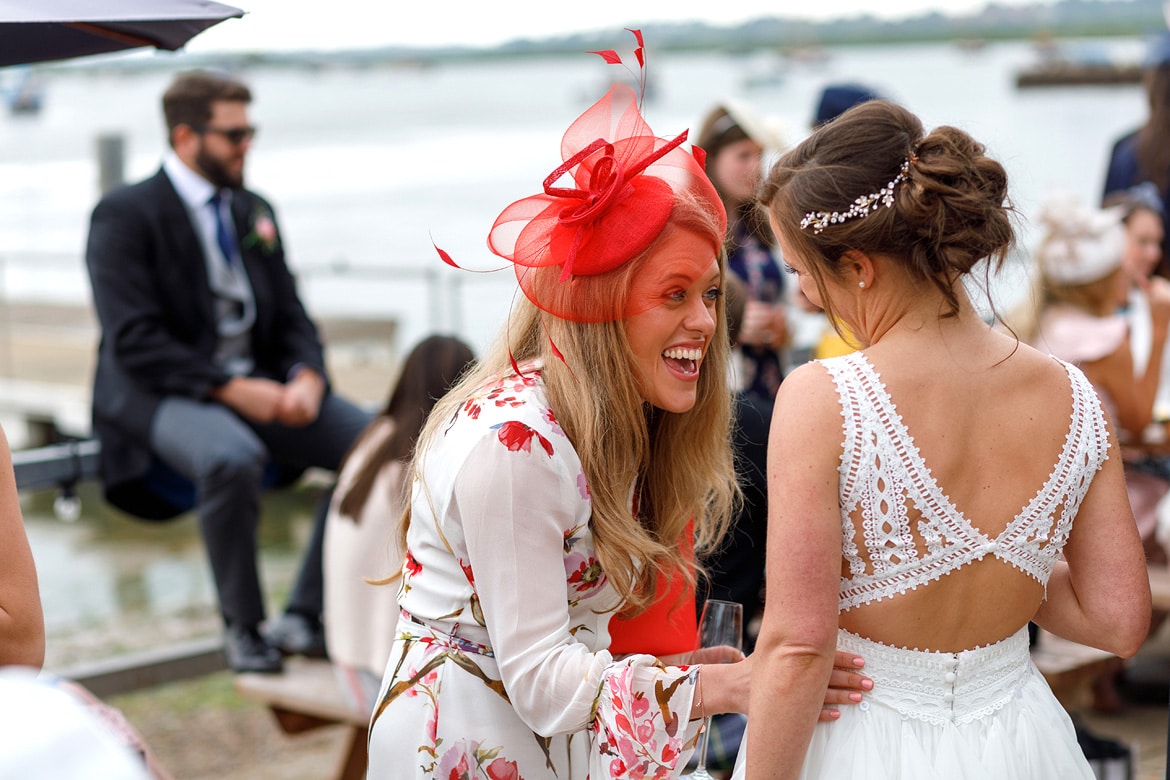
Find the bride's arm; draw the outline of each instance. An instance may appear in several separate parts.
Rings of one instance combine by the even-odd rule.
[[[797,777],[820,711],[833,667],[837,633],[837,611],[840,576],[841,524],[838,503],[838,471],[842,434],[840,407],[832,381],[822,367],[810,364],[794,371],[783,383],[777,399],[769,441],[768,467],[769,505],[765,615],[753,657],[746,766],[748,780]]]
[[[1146,638],[1151,613],[1149,583],[1142,546],[1129,503],[1118,445],[1111,431],[1109,458],[1095,475],[1076,516],[1064,553],[1067,562],[1058,562],[1047,585],[1046,599],[1041,605],[1034,619],[1037,624],[1056,635],[1126,657],[1133,655]]]

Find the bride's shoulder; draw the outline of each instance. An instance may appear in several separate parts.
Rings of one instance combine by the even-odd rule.
[[[773,415],[792,414],[803,416],[821,413],[836,416],[840,414],[839,398],[833,375],[823,361],[813,361],[799,366],[785,376],[777,394]]]

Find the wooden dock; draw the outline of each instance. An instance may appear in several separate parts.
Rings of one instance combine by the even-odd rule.
[[[1016,86],[1021,89],[1043,87],[1100,86],[1110,86],[1140,84],[1142,79],[1142,68],[1139,64],[1082,63],[1057,61],[1042,64],[1022,70],[1016,76]]]

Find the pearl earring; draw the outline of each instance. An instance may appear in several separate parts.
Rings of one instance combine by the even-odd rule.
[[[864,280],[861,281],[859,281],[858,286],[863,289],[867,286]]]

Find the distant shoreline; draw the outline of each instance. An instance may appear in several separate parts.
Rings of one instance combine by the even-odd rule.
[[[1108,2],[1060,1],[1007,7],[993,2],[979,12],[963,15],[948,15],[934,11],[895,21],[883,21],[869,15],[856,15],[818,22],[780,17],[763,17],[732,26],[715,26],[698,22],[647,23],[640,27],[658,52],[723,52],[748,54],[763,51],[781,54],[825,47],[920,44],[950,42],[962,45],[1028,40],[1042,42],[1073,38],[1142,37],[1166,32],[1168,24],[1161,0],[1112,0]],[[250,67],[322,68],[327,67],[382,67],[421,68],[452,62],[497,61],[564,55],[579,56],[581,52],[603,48],[629,49],[629,37],[625,30],[608,29],[540,39],[519,39],[490,47],[460,46],[421,47],[397,46],[342,50],[182,52],[154,52],[150,57],[118,56],[36,66],[43,69],[132,70],[172,70],[179,68],[210,66],[243,69]]]

